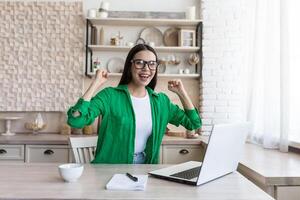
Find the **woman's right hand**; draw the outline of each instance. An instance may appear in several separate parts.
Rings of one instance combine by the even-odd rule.
[[[98,91],[102,85],[106,82],[108,77],[108,73],[107,71],[102,69],[98,69],[96,72],[95,78],[94,79],[87,90],[82,97],[85,101],[90,101],[96,91]]]
[[[94,85],[95,83],[95,86],[99,87],[104,84],[107,80],[108,78],[108,74],[107,70],[100,69],[99,68],[96,72],[95,78],[93,82]]]

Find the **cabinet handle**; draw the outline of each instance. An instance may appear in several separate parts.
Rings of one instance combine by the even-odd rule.
[[[6,154],[8,152],[4,149],[0,149],[0,154]]]
[[[53,150],[47,149],[49,150],[45,150],[44,153],[46,155],[50,155],[54,154]]]
[[[178,152],[181,154],[188,154],[190,152],[186,149],[183,149]]]

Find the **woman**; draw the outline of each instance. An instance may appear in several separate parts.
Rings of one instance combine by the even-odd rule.
[[[68,122],[72,127],[79,128],[92,124],[95,118],[101,115],[102,119],[100,130],[98,134],[98,140],[95,158],[91,163],[130,163],[139,164],[143,163],[152,164],[158,163],[159,152],[161,143],[168,122],[177,126],[182,125],[189,130],[193,130],[201,127],[201,120],[198,114],[186,92],[180,80],[172,80],[168,82],[168,89],[178,95],[184,107],[184,111],[177,106],[170,102],[169,98],[163,93],[156,93],[154,90],[157,80],[157,73],[158,61],[156,52],[150,46],[143,44],[138,44],[130,50],[126,59],[123,73],[118,87],[109,87],[102,90],[93,97],[93,94],[107,81],[108,73],[104,70],[97,70],[95,78],[88,89],[75,105],[68,110]]]

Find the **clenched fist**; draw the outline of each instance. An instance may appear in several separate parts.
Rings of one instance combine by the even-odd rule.
[[[174,79],[169,81],[168,82],[168,89],[173,92],[179,95],[185,93],[185,91],[182,81],[179,79]]]
[[[108,73],[107,71],[102,69],[98,69],[96,72],[95,78],[94,80],[94,84],[98,85],[96,86],[99,87],[104,83],[107,81],[108,77]]]

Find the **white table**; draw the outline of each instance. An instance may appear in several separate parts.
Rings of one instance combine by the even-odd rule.
[[[105,189],[105,186],[114,173],[119,173],[146,174],[150,171],[164,167],[167,165],[103,165],[105,164],[92,165],[88,164],[84,166],[84,171],[78,182],[70,183],[63,182],[58,173],[57,164],[25,164],[0,164],[0,199],[53,199],[57,200],[64,199],[85,199],[89,200],[104,199],[156,199],[160,200],[164,199],[215,200],[275,200],[260,189],[247,179],[237,172],[232,173],[228,175],[198,187],[159,179],[149,176],[146,191],[110,191]]]
[[[280,200],[285,199],[283,200],[295,199],[299,200],[300,190],[300,155],[292,152],[284,153],[274,149],[265,149],[260,146],[253,144],[246,143],[245,150],[240,162],[239,167],[239,172],[240,172],[259,186],[272,196],[276,197],[276,199]]]
[[[2,135],[7,136],[11,136],[16,134],[12,132],[11,131],[11,121],[20,119],[23,117],[0,117],[0,120],[5,120],[5,122],[6,132],[1,134]]]

